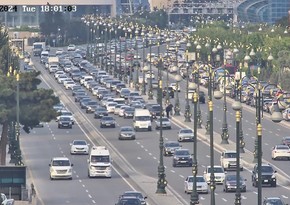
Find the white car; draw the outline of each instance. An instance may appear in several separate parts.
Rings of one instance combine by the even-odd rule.
[[[171,86],[174,91],[178,90],[179,93],[180,91],[180,86],[179,84],[177,89],[177,84],[175,83],[171,83],[169,86],[170,88]]]
[[[116,102],[109,102],[111,103],[107,103],[106,108],[109,114],[110,113],[114,113],[115,107],[117,104]]]
[[[57,116],[56,122],[57,121],[58,122],[60,118],[61,117],[65,116],[66,117],[70,117],[72,124],[76,123],[75,122],[75,120],[72,113],[69,111],[65,109],[61,110],[60,110],[57,112],[61,115]]]
[[[64,86],[66,90],[70,89],[71,90],[74,85],[75,87],[76,83],[73,81],[65,81],[64,84]]]
[[[76,50],[76,46],[74,44],[70,44],[69,46],[68,44],[67,50],[70,51],[75,51]]]
[[[272,154],[271,155],[273,160],[286,158],[286,159],[290,160],[290,147],[289,149],[288,145],[278,145],[274,146],[272,150]]]
[[[221,166],[225,169],[224,170],[232,169],[235,170],[237,169],[236,156],[237,155],[236,151],[232,150],[226,150],[222,152],[220,159]],[[243,170],[243,167],[241,161],[240,164],[240,170]]]
[[[194,134],[192,129],[185,128],[181,128],[178,133],[177,139],[179,142],[188,141],[193,141],[194,138]]]
[[[223,183],[225,179],[225,174],[226,174],[222,166],[218,166],[216,164],[213,168],[214,175],[215,179],[215,182],[218,184],[223,184]],[[205,171],[204,172],[204,177],[206,181],[209,185],[210,182],[211,168],[210,166],[207,166]]]
[[[145,75],[145,80],[147,78],[151,79],[150,78],[154,79],[155,77],[154,71],[149,72],[151,71],[147,71]]]
[[[72,167],[73,165],[68,158],[64,157],[54,157],[56,158],[52,158],[50,163],[49,166],[50,178],[51,180],[56,179],[72,179]]]
[[[203,176],[196,176],[196,180],[197,192],[199,193],[203,193],[208,194],[208,185]],[[184,184],[184,192],[188,194],[192,192],[193,188],[193,176],[188,176],[185,181]]]
[[[55,72],[54,75],[55,79],[57,79],[59,75],[65,75],[65,72],[61,70],[59,70]]]
[[[118,115],[121,107],[125,105],[126,104],[118,104],[115,106],[114,113],[116,115]]]
[[[131,107],[127,105],[122,106],[120,107],[118,115],[121,117],[125,116],[124,115],[124,112],[126,108]]]
[[[162,124],[161,124],[160,117],[156,119],[155,122],[156,126],[156,130],[161,128],[162,125],[163,130],[164,129],[171,129],[171,124],[170,120],[166,117],[162,117]]]
[[[65,74],[62,74],[58,76],[57,80],[59,84],[62,84],[64,80],[68,78]]]
[[[72,154],[88,154],[89,152],[89,144],[84,140],[74,140],[72,141],[74,142],[70,143],[71,147],[70,152]]]

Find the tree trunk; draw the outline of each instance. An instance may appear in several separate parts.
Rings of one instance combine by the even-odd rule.
[[[4,122],[2,126],[2,130],[0,144],[0,165],[6,165],[6,152],[7,154],[6,150],[8,139],[8,122]]]

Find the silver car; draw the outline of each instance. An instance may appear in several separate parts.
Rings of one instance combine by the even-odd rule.
[[[155,120],[156,126],[156,130],[161,128],[161,126],[162,126],[163,129],[171,129],[171,124],[170,120],[166,117],[162,117],[162,125],[161,124],[160,119],[160,117]]]
[[[129,126],[124,126],[120,128],[119,135],[119,140],[125,140],[129,139],[134,140],[136,138],[136,134],[133,127]]]
[[[175,151],[175,150],[180,149],[181,145],[180,146],[179,142],[175,141],[169,141],[164,143],[164,148],[163,152],[164,156],[173,155]]]
[[[185,128],[181,128],[178,133],[178,134],[177,138],[179,142],[188,141],[193,141],[194,135],[194,134],[192,129]]]

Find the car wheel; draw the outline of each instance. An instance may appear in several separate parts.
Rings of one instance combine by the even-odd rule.
[[[173,162],[173,167],[176,167],[176,163]]]
[[[246,192],[246,188],[245,189],[244,187],[243,192]]]
[[[273,187],[276,187],[276,182],[274,182],[270,185]]]
[[[168,127],[168,129],[173,129],[170,127],[172,126]]]
[[[241,166],[240,171],[243,171],[243,167],[242,168]]]

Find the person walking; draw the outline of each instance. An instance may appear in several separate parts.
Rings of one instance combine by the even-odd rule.
[[[172,106],[171,102],[166,108],[165,112],[166,110],[166,114],[167,118],[170,118],[170,113],[172,113],[173,104]]]

